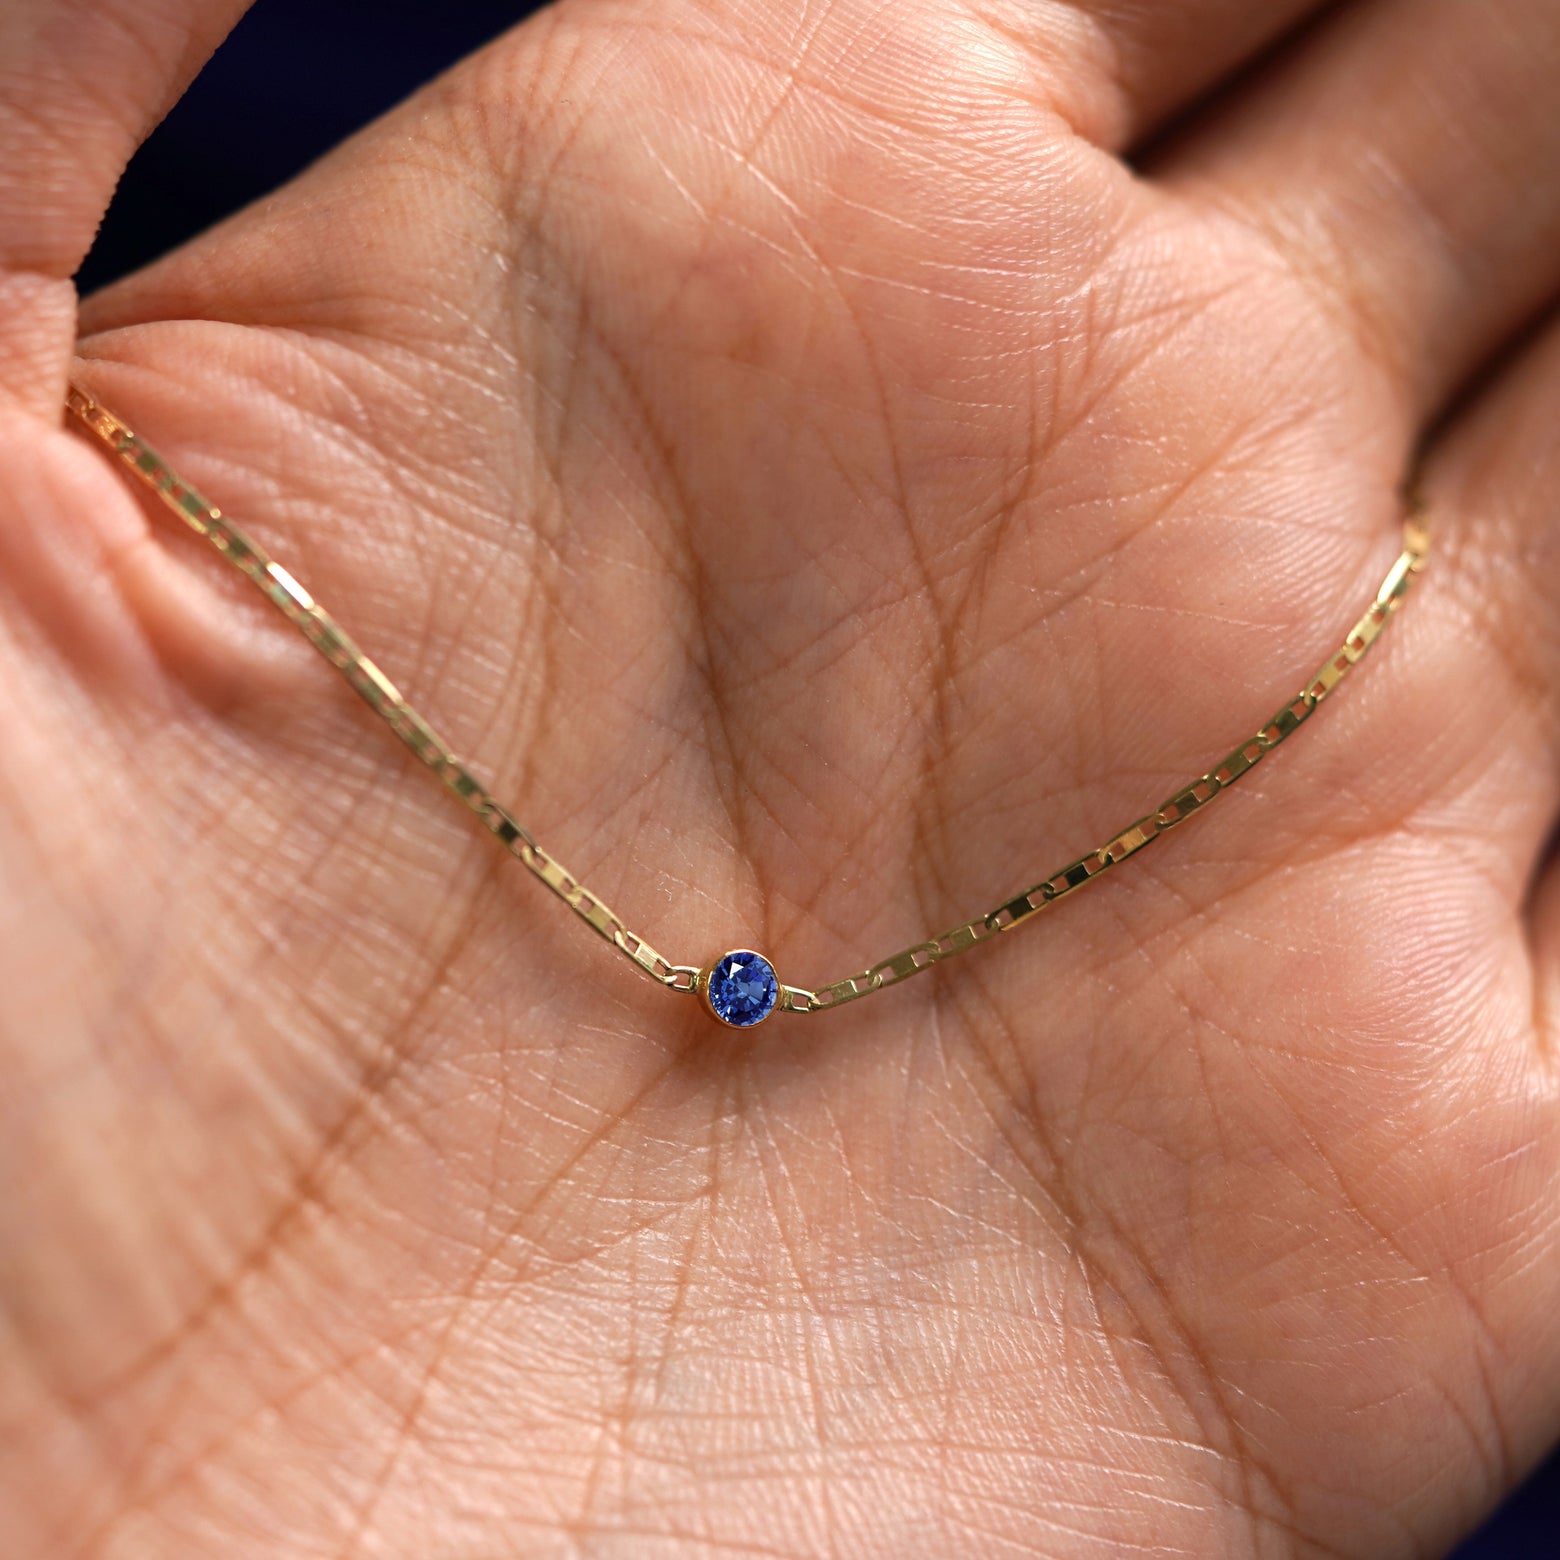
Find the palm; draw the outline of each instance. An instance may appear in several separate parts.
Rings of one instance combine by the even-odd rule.
[[[5,869],[25,918],[7,942],[8,1151],[29,1175],[3,1226],[16,1357],[7,1553],[233,1552],[504,1553],[850,1553],[1407,1553],[1446,1542],[1548,1438],[1557,1138],[1535,1020],[1553,952],[1518,912],[1553,803],[1553,765],[1530,717],[1554,691],[1536,595],[1526,637],[1502,636],[1496,549],[1462,522],[1465,501],[1536,527],[1512,473],[1533,455],[1468,432],[1436,499],[1446,568],[1339,702],[1247,792],[1033,930],[892,995],[733,1043],[600,950],[441,798],[308,652],[179,539],[125,544],[142,522],[96,455],[16,409],[6,439],[48,487],[16,494],[5,564],[27,609],[6,647]],[[1149,185],[1061,127],[1089,96],[1039,88],[1022,41],[918,5],[886,26],[837,6],[810,41],[666,3],[634,22],[609,5],[568,8],[522,32],[272,202],[88,308],[90,381],[327,601],[554,851],[662,949],[685,963],[746,942],[804,986],[839,977],[1032,881],[1139,813],[1257,727],[1339,641],[1395,551],[1393,486],[1424,415],[1488,342],[1473,329],[1406,363],[1226,202],[1223,165],[1192,142]],[[34,531],[49,503],[114,560],[54,572]],[[1554,373],[1490,392],[1502,423],[1537,421]],[[961,107],[928,95],[953,56]],[[19,393],[52,406],[52,360]]]

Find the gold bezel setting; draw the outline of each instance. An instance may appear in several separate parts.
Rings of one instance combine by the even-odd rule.
[[[751,949],[734,949],[724,953],[700,971],[695,987],[699,1000],[709,1014],[727,1027],[745,1030],[755,1028],[780,1007],[784,991],[772,963],[763,955]]]

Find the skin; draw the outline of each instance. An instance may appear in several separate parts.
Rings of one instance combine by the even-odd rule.
[[[0,1552],[12,1558],[285,1557],[1418,1557],[1444,1554],[1560,1434],[1560,892],[1545,850],[1560,808],[1560,330],[1560,9],[1550,0],[1369,0],[1311,15],[1303,1],[569,0],[518,29],[261,205],[78,309],[70,281],[123,162],[242,8],[228,0],[5,0],[0,39]],[[1437,552],[1404,613],[1317,719],[1216,809],[1016,936],[858,1006],[732,1036],[616,960],[463,816],[294,632],[201,544],[153,516],[58,411],[74,370],[319,595],[551,850],[678,963],[756,945],[796,984],[821,985],[1001,900],[1101,841],[1256,731],[1342,641],[1398,550],[1399,485],[1421,452]]]

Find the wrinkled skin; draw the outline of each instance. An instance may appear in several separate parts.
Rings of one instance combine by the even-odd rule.
[[[1549,0],[1370,0],[1312,19],[1303,0],[771,0],[571,0],[516,30],[274,197],[78,310],[69,281],[128,153],[242,8],[231,0],[5,0],[0,20],[0,1341],[0,1551],[13,1560],[227,1557],[1371,1557],[1442,1555],[1560,1433],[1560,1108],[1555,1079],[1560,897],[1544,856],[1560,800],[1560,335],[1545,320],[1560,281],[1560,10]],[[318,593],[553,851],[677,962],[757,945],[798,985],[831,981],[1025,887],[1144,811],[1261,725],[1341,641],[1399,549],[1397,488],[1421,445],[1438,552],[1412,600],[1334,703],[1224,803],[1033,927],[859,1006],[731,1036],[612,956],[458,811],[308,647],[203,545],[154,517],[58,413],[78,334],[81,376]]]

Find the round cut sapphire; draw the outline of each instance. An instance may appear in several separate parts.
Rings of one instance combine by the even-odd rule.
[[[747,950],[738,950],[727,954],[717,961],[710,971],[706,988],[708,1004],[718,1019],[733,1027],[751,1027],[763,1021],[773,1010],[779,997],[779,986],[773,967],[760,954]]]

